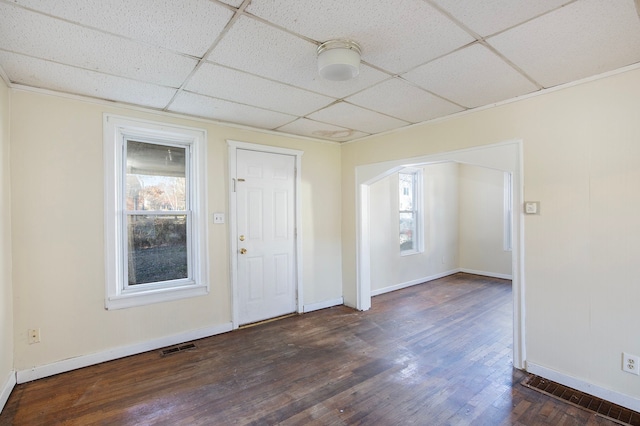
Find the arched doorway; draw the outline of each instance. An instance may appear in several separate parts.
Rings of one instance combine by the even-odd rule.
[[[369,204],[370,198],[370,185],[382,178],[398,171],[405,167],[451,161],[496,169],[511,173],[513,193],[512,201],[513,221],[512,243],[513,281],[513,359],[514,367],[523,369],[525,360],[524,295],[524,266],[523,261],[524,243],[522,215],[523,189],[522,162],[522,141],[518,140],[454,151],[360,166],[356,168],[357,183],[356,218],[357,245],[356,268],[357,272],[356,283],[356,307],[360,310],[368,310],[371,306],[371,271],[370,218]]]

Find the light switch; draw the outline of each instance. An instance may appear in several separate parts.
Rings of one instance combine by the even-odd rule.
[[[214,224],[224,224],[225,222],[225,214],[223,213],[215,213],[214,212],[213,217]]]
[[[539,214],[540,210],[540,202],[536,202],[530,201],[532,202],[526,202],[524,203],[525,207],[525,214],[531,214],[529,215],[535,214]]]

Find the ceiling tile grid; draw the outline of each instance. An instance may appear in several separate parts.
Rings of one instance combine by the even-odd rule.
[[[335,99],[249,74],[205,62],[189,81],[185,88],[186,90],[218,98],[240,103],[251,104],[263,108],[294,115],[305,115],[333,103]]]
[[[0,4],[0,48],[8,51],[15,52],[60,63],[105,73],[178,88],[197,65],[197,61],[191,58],[173,53],[167,50],[139,43],[45,16],[40,14],[4,4]]]
[[[640,18],[632,0],[580,0],[509,31],[488,39],[488,43],[519,66],[529,75],[546,88],[584,78],[635,63],[640,61]]]
[[[208,57],[209,61],[295,86],[338,98],[347,96],[389,77],[388,75],[366,66],[361,66],[360,74],[356,79],[345,82],[330,82],[321,79],[317,72],[316,53],[317,45],[311,42],[248,17],[243,16],[238,19]]]
[[[352,0],[348,2],[337,0],[0,0],[0,71],[11,83],[127,103],[259,128],[342,142],[510,99],[536,91],[640,63],[640,20],[635,0]],[[349,81],[325,81],[317,73],[316,49],[321,42],[338,38],[354,39],[363,49],[359,76]]]
[[[522,23],[570,3],[576,0],[538,0],[534,1],[522,0],[432,0],[432,3],[440,6],[453,17],[458,20],[468,28],[483,37],[497,33]]]
[[[511,98],[535,91],[538,87],[492,52],[481,44],[475,44],[465,48],[415,69],[402,76],[408,80],[414,83],[467,108],[472,108]]]
[[[412,123],[416,123],[462,111],[464,108],[433,95],[422,89],[396,78],[383,82],[345,99],[350,103],[389,115]]]
[[[391,117],[344,102],[339,102],[321,110],[310,114],[308,118],[346,128],[351,128],[366,133],[374,134],[405,126],[409,124],[408,122]]]
[[[16,4],[37,10],[48,15],[114,34],[201,58],[220,34],[233,15],[233,11],[215,2],[204,0],[175,1],[171,0],[49,0],[13,0]]]
[[[295,120],[295,116],[290,115],[227,101],[187,92],[181,92],[171,104],[169,111],[200,117],[213,119],[219,121],[246,125],[264,129],[274,129],[284,125]]]
[[[337,38],[345,38],[354,40],[362,47],[362,58],[366,62],[393,73],[400,73],[474,41],[471,36],[423,0],[376,1],[373,6],[371,0],[351,0],[347,2],[339,0],[298,0],[294,2],[287,0],[253,0],[246,11],[276,24],[294,33],[300,34],[320,42]]]
[[[280,127],[277,130],[288,133],[316,138],[329,139],[333,141],[343,142],[353,139],[361,138],[369,135],[369,134],[341,127],[319,122],[305,118],[301,118],[293,122]]]
[[[0,62],[10,79],[24,85],[91,97],[160,109],[168,103],[176,93],[176,89],[155,85],[68,66],[26,56],[0,51]]]

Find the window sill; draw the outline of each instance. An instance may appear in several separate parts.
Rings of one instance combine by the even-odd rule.
[[[177,287],[165,288],[156,290],[115,295],[108,296],[104,307],[108,310],[114,310],[170,301],[193,297],[202,296],[209,293],[207,285],[197,285],[199,286]]]
[[[408,251],[404,251],[400,252],[400,256],[409,256],[418,254],[422,253],[422,251],[414,250],[406,250]]]

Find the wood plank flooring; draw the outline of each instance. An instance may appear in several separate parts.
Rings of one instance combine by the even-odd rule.
[[[520,385],[525,373],[513,369],[511,359],[512,325],[511,282],[465,274],[456,275],[375,297],[371,311],[360,312],[344,307],[336,307],[289,318],[196,341],[196,348],[165,356],[155,351],[117,360],[16,386],[0,418],[0,425],[274,425],[407,425],[610,425],[614,423]]]

